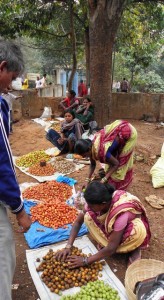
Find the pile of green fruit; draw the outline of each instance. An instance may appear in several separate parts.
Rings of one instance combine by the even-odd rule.
[[[101,280],[98,280],[94,282],[90,282],[85,286],[81,287],[80,292],[77,293],[73,295],[62,296],[61,299],[62,300],[120,300],[120,297],[117,291]]]
[[[17,166],[21,167],[25,167],[26,168],[31,166],[36,163],[40,162],[42,160],[48,161],[50,160],[50,156],[46,154],[44,150],[37,150],[39,151],[34,151],[22,156],[16,160],[16,162]]]

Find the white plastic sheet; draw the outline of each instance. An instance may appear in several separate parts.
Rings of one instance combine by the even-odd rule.
[[[41,275],[41,271],[39,274],[36,270],[36,266],[37,268],[39,264],[36,260],[37,258],[41,258],[47,253],[49,249],[53,249],[55,251],[59,249],[61,249],[65,247],[67,242],[63,242],[61,243],[60,243],[44,247],[39,249],[33,250],[26,250],[26,256],[29,269],[30,273],[41,300],[58,300],[61,298],[59,295],[52,293],[49,289],[42,281],[40,277]],[[112,271],[106,263],[104,267],[103,265],[103,271],[101,272],[103,276],[100,279],[104,281],[119,292],[119,293],[121,300],[127,300],[126,292],[124,286]],[[93,244],[91,242],[87,236],[82,236],[84,237],[78,238],[75,240],[74,245],[81,249],[84,253],[88,254],[90,253],[94,254],[98,251],[97,250]],[[80,288],[79,287],[75,287],[70,289],[63,292],[63,295],[74,294],[80,290]]]
[[[44,127],[46,127],[51,126],[53,123],[57,123],[56,124],[60,122],[58,121],[47,121],[47,118],[42,118],[44,119],[38,118],[33,119],[31,120],[33,121],[38,124],[39,124]]]

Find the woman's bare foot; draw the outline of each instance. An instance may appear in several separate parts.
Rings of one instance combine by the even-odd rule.
[[[141,250],[138,248],[133,251],[129,253],[128,263],[128,267],[130,265],[135,261],[141,259]]]

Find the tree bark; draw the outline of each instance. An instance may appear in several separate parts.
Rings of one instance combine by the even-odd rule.
[[[72,50],[72,68],[70,76],[68,82],[68,90],[71,90],[72,88],[72,84],[77,67],[77,63],[76,50],[76,36],[74,26],[74,22],[73,5],[74,1],[71,1],[70,4],[70,28],[71,34]]]
[[[112,93],[111,86],[112,76],[112,51],[117,31],[121,18],[124,6],[125,0],[88,0],[89,6],[90,26],[89,30],[90,42],[90,78],[91,98],[95,105],[95,118],[99,126],[101,127],[109,123],[112,115],[111,107]]]
[[[90,86],[90,48],[89,33],[89,27],[85,28],[84,39],[85,37],[85,49],[86,65],[86,83],[87,87]]]

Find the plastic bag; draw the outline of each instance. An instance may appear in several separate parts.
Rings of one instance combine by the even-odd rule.
[[[16,79],[12,81],[12,85],[11,83],[13,89],[16,90],[22,90],[22,79],[19,77],[16,78]]]
[[[157,161],[151,169],[150,172],[151,176],[152,174],[152,179],[153,187],[155,188],[159,188],[164,186],[164,143],[161,150],[161,156]]]
[[[82,191],[83,192],[78,191],[74,196],[74,205],[78,210],[83,211],[86,203],[84,196],[84,192]]]
[[[51,107],[44,107],[44,110],[40,118],[50,118],[52,114],[52,110]]]
[[[82,135],[82,139],[90,139],[92,141],[94,138],[94,134],[90,134],[88,129],[87,131],[85,131]]]

